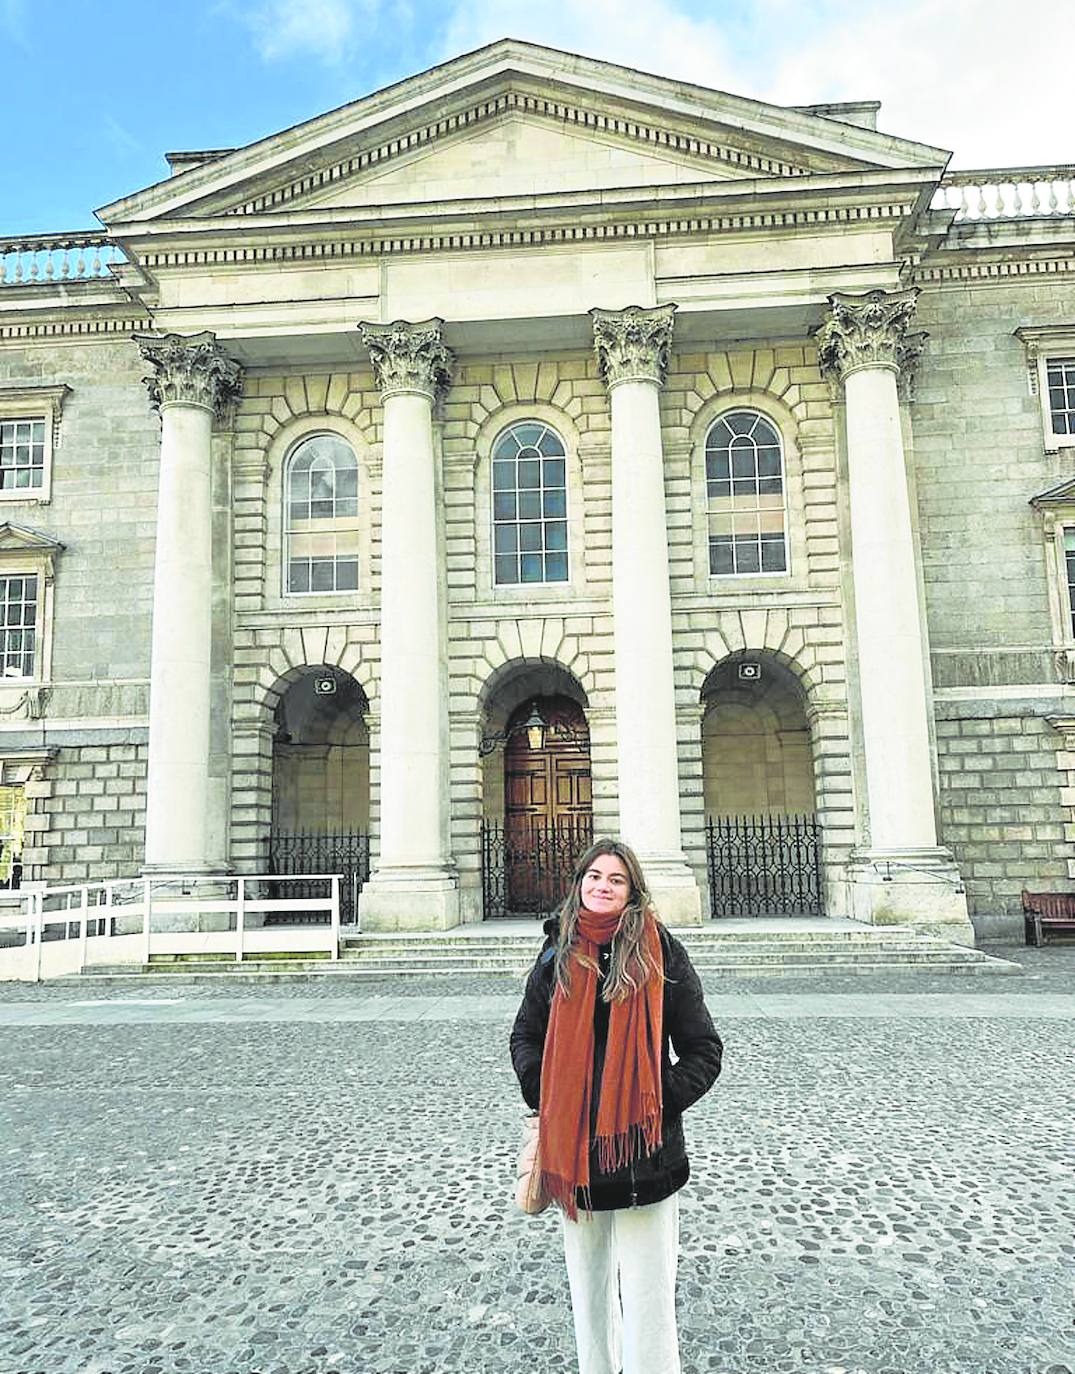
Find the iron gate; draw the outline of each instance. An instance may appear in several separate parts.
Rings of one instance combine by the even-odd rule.
[[[707,854],[711,913],[713,917],[823,914],[820,851],[820,828],[816,814],[776,816],[744,815],[708,818],[706,824]]]
[[[481,870],[484,918],[524,915],[540,916],[553,912],[566,896],[576,861],[592,842],[592,818],[584,816],[559,817],[555,822],[531,820],[524,826],[505,827],[504,823],[483,821],[481,827]]]
[[[360,831],[331,834],[273,833],[270,838],[269,873],[340,875],[340,919],[342,924],[353,924],[356,919],[358,893],[370,875],[370,850],[369,835]],[[312,899],[326,896],[324,883],[290,882],[276,885],[279,889],[273,896]],[[324,922],[327,918],[319,913],[296,912],[292,914],[266,915],[266,924],[311,924]]]

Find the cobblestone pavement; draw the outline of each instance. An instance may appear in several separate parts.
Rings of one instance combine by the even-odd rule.
[[[250,987],[0,987],[0,1197],[0,1374],[555,1374],[573,1370],[567,1293],[554,1215],[527,1220],[509,1204],[520,1106],[505,1047],[518,982],[478,978],[445,983],[308,983]],[[1075,1096],[1069,1064],[1075,1006],[1075,950],[1002,951],[1025,962],[1023,977],[909,975],[708,981],[709,1002],[728,1046],[725,1076],[686,1120],[695,1176],[683,1194],[679,1303],[686,1374],[1072,1374],[1073,1203],[1071,1133]]]

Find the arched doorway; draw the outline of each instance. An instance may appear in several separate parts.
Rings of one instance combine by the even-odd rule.
[[[280,873],[341,874],[341,921],[353,923],[357,893],[369,874],[369,734],[365,719],[369,703],[355,678],[334,667],[305,669],[290,685],[276,706],[272,768],[272,827],[270,839],[270,871]],[[322,889],[306,894],[296,885],[287,886],[291,895],[323,895]]]
[[[483,907],[485,916],[537,916],[555,909],[565,893],[575,861],[592,839],[591,765],[585,694],[574,678],[557,664],[512,664],[494,683],[485,701],[481,748],[483,779],[482,860]]]
[[[509,912],[529,913],[549,911],[561,897],[576,853],[588,843],[592,828],[592,806],[589,734],[583,710],[576,702],[560,695],[538,698],[517,708],[508,721],[504,763],[504,824],[506,851],[506,901]],[[542,727],[527,727],[527,721],[541,719]]]
[[[702,762],[711,910],[714,917],[731,916],[821,914],[823,897],[812,744],[802,690],[793,673],[773,655],[737,654],[714,668],[703,687]]]

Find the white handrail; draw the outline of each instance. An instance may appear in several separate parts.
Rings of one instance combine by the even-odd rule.
[[[149,965],[151,956],[151,923],[152,901],[152,880],[147,877],[143,881],[143,964]]]
[[[143,876],[92,883],[67,884],[24,891],[24,911],[0,917],[0,929],[24,933],[23,947],[36,946],[22,966],[37,982],[42,975],[45,926],[62,928],[62,932],[53,931],[48,947],[74,952],[75,959],[61,960],[65,972],[86,970],[116,940],[132,938],[130,924],[123,930],[122,916],[134,917],[139,963],[147,966],[155,955],[188,953],[198,949],[242,962],[258,949],[326,951],[331,959],[338,959],[341,934],[341,875],[337,874],[276,874]],[[328,917],[328,927],[281,924],[266,929],[250,926],[250,914],[321,913]],[[325,897],[288,897],[285,890],[294,883],[326,883]],[[179,929],[153,931],[155,916],[164,910],[172,917],[193,918],[193,924],[184,920]],[[198,918],[227,915],[231,929],[208,930]],[[273,884],[278,896],[251,895],[251,884]],[[96,936],[88,932],[90,918],[98,922]],[[120,943],[115,950],[130,951],[130,943]],[[198,895],[199,885],[210,890],[207,896]],[[119,962],[130,962],[129,952]]]
[[[235,961],[241,964],[243,957],[244,934],[245,928],[245,878],[241,877],[238,880],[236,912],[236,946]]]
[[[330,920],[332,937],[330,958],[334,960],[338,959],[339,953],[340,929],[340,875],[333,875],[331,881],[331,916]]]

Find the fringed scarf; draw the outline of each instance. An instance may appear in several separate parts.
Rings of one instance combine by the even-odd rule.
[[[601,917],[583,909],[579,916],[578,933],[572,951],[570,996],[565,996],[558,983],[554,991],[543,1054],[540,1101],[540,1142],[543,1187],[547,1195],[573,1219],[577,1218],[579,1192],[589,1212],[591,1098],[594,1058],[594,1009],[598,983],[598,950],[614,937],[621,916]],[[661,1066],[663,989],[663,954],[655,919],[647,912],[643,939],[653,970],[643,986],[623,1001],[611,1002],[605,1056],[599,1093],[595,1135],[599,1170],[607,1174],[655,1151],[661,1144],[662,1104]]]

